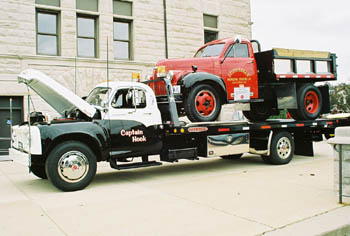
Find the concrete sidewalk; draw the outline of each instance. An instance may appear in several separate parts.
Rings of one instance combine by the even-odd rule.
[[[85,190],[67,193],[59,191],[46,180],[42,180],[28,174],[28,169],[10,161],[0,161],[0,235],[8,236],[17,235],[87,235],[196,235],[200,236],[207,235],[244,235],[299,235],[335,235],[350,236],[350,207],[338,204],[338,197],[333,191],[333,154],[330,145],[323,142],[315,144],[315,157],[296,156],[290,164],[282,166],[265,165],[258,156],[246,155],[240,160],[231,161],[218,158],[204,159],[197,161],[181,161],[176,164],[168,164],[158,167],[121,171],[112,170],[107,163],[99,163],[98,172],[93,182]]]

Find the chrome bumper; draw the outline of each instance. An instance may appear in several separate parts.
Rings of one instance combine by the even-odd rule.
[[[29,154],[19,151],[13,148],[10,148],[9,151],[9,157],[15,162],[23,165],[28,166],[30,165]]]

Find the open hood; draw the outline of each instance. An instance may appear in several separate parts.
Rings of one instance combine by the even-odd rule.
[[[93,117],[96,111],[95,106],[91,105],[68,89],[63,86],[57,82],[53,79],[39,71],[31,69],[28,69],[21,72],[18,76],[18,82],[23,83],[29,86],[33,90],[42,98],[61,115],[64,116],[66,111],[70,111],[74,108],[78,109],[86,115],[91,118]]]

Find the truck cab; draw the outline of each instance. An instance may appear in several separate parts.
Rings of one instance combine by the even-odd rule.
[[[252,44],[249,40],[236,38],[227,38],[213,41],[199,48],[193,58],[187,59],[177,59],[161,60],[156,64],[156,68],[165,67],[167,72],[173,71],[172,84],[177,92],[176,96],[180,113],[185,114],[193,121],[206,121],[215,120],[220,112],[221,104],[225,104],[231,101],[238,101],[256,99],[259,95],[258,86],[257,67]],[[165,98],[166,91],[161,81],[153,87],[159,101]],[[197,102],[191,106],[186,106],[186,97]],[[152,78],[157,78],[163,76],[156,69]],[[193,91],[199,85],[204,88]]]

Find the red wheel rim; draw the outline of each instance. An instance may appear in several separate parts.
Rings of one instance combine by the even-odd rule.
[[[203,117],[208,117],[212,115],[215,112],[216,108],[216,101],[215,97],[212,92],[211,92],[207,90],[203,90],[196,94],[195,101],[196,109],[198,114]]]
[[[316,92],[314,91],[308,91],[305,96],[304,100],[304,104],[305,108],[308,113],[313,114],[317,112],[319,108],[319,98]]]

